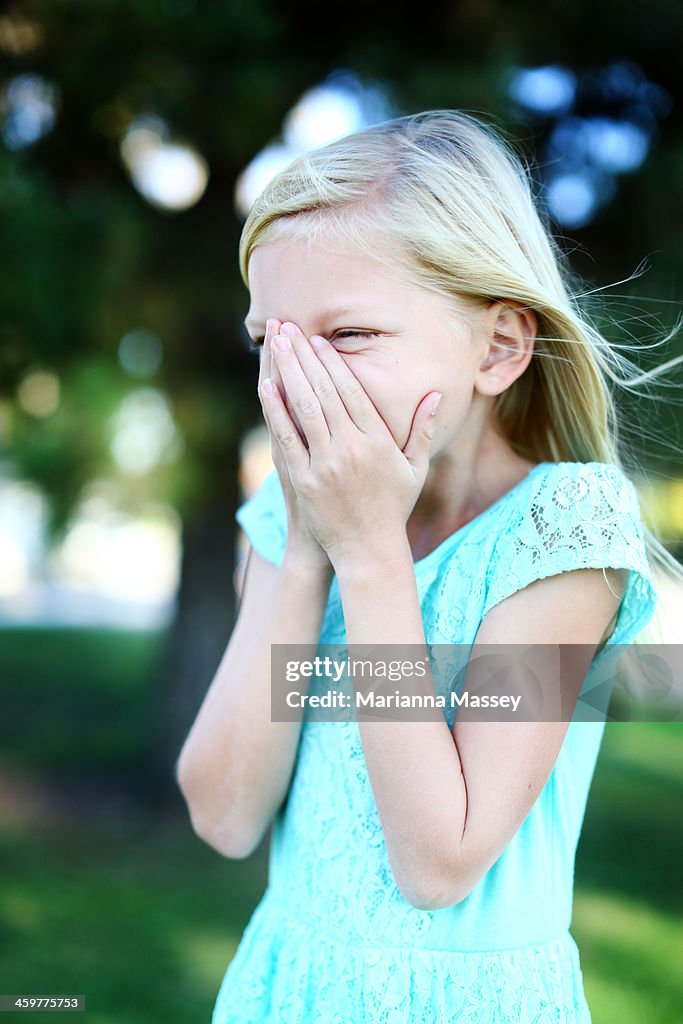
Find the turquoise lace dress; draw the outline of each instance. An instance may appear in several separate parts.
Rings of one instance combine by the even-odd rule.
[[[575,853],[605,722],[572,720],[549,780],[507,848],[466,899],[449,908],[431,911],[416,909],[402,896],[393,878],[363,756],[357,722],[303,721],[289,796],[276,818],[269,848],[269,882],[225,974],[213,1009],[212,1024],[513,1024],[590,1024],[578,951],[570,931]],[[526,478],[414,565],[427,644],[472,644],[483,617],[495,605],[534,580],[572,569],[609,566],[631,570],[612,637],[591,665],[584,687],[590,687],[592,669],[614,643],[629,643],[653,615],[656,599],[636,491],[618,467],[600,462],[536,464]],[[275,471],[236,514],[251,543],[267,560],[280,563],[286,539],[285,504]],[[333,577],[319,642],[343,645],[345,634],[337,577]],[[452,726],[455,712],[443,712]]]

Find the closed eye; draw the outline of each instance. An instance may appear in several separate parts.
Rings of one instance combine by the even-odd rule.
[[[364,338],[370,338],[379,336],[380,332],[371,330],[351,329],[345,329],[337,331],[333,336],[333,339],[357,337]],[[250,341],[249,347],[251,351],[257,350],[263,346],[264,340],[264,336],[260,336]]]
[[[354,329],[343,329],[335,333],[334,338],[356,337],[365,338],[370,338],[380,336],[378,331]]]

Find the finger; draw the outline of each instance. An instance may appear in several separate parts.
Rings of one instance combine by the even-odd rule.
[[[257,387],[257,391],[266,424],[270,431],[270,426],[267,409],[264,400],[263,389],[263,385],[266,380],[270,378],[270,368],[272,359],[270,351],[270,333],[271,335],[270,321],[266,321],[266,329],[263,344],[259,353],[260,360]]]
[[[277,444],[273,433],[273,429],[268,410],[268,403],[265,402],[262,387],[265,381],[269,379],[274,383],[277,390],[277,383],[279,379],[279,374],[272,358],[271,344],[273,335],[281,325],[279,320],[273,318],[266,321],[266,329],[262,348],[260,353],[261,361],[259,370],[258,393],[265,422],[270,435],[272,444]],[[278,394],[284,399],[284,389],[281,385]]]
[[[285,389],[279,369],[272,355],[272,337],[279,333],[280,321],[273,320],[268,322],[274,325],[272,330],[267,334],[268,354],[268,363],[266,376],[270,378],[276,385],[283,400],[285,396]]]
[[[289,468],[294,470],[307,468],[309,464],[308,453],[288,412],[277,388],[271,379],[265,379],[260,389],[261,398],[271,438],[278,446]]]
[[[278,390],[280,396],[289,412],[290,407],[287,406],[288,398],[283,381],[276,363],[272,358],[272,364],[271,379]],[[302,441],[307,448],[309,447],[308,441],[304,434],[301,426],[296,417],[296,413],[292,418],[290,412],[290,415]]]
[[[338,392],[350,418],[358,429],[366,433],[388,431],[386,424],[359,380],[341,356],[327,340],[321,336],[313,335],[310,340],[312,346],[321,362],[325,367]]]
[[[282,400],[287,408],[287,398],[283,381],[276,363],[272,356],[272,339],[273,335],[278,333],[278,329],[281,323],[278,319],[273,319],[266,322],[266,337],[263,344],[268,346],[266,369],[264,379],[269,377],[277,387]],[[304,445],[308,448],[308,442],[295,416],[293,419],[294,424]]]
[[[266,328],[265,335],[261,352],[261,357],[259,377],[259,387],[264,380],[272,376],[272,363],[271,342],[273,334],[277,333],[280,326],[280,321],[274,318],[266,320]]]
[[[272,436],[271,426],[261,395],[261,384],[269,378],[274,384],[283,402],[285,398],[285,391],[279,371],[272,355],[272,338],[277,333],[281,323],[277,318],[271,318],[266,321],[266,329],[261,353],[262,357],[259,376],[259,394],[266,423]],[[307,446],[306,438],[302,437],[303,443]]]
[[[284,333],[290,338],[300,365],[314,392],[320,403],[331,436],[340,436],[353,425],[335,384],[307,338],[295,324],[287,322],[281,325],[280,333]]]
[[[281,333],[273,338],[273,357],[282,378],[287,398],[298,419],[312,453],[324,454],[329,447],[330,434],[320,401],[316,395],[300,363],[291,339],[286,335]]]
[[[403,449],[403,454],[414,470],[419,474],[426,470],[428,466],[430,449],[435,433],[435,424],[436,412],[443,394],[436,392],[431,392],[420,403],[415,413],[411,430],[408,440]]]
[[[264,367],[263,380],[269,378],[278,390],[287,410],[288,397],[285,389],[285,385],[278,366],[272,356],[272,337],[277,334],[283,322],[273,317],[265,321],[265,336],[263,340],[264,353]],[[308,442],[295,416],[292,420],[304,445],[308,448]]]

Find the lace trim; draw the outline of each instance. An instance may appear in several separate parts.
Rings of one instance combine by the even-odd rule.
[[[532,582],[565,571],[582,568],[622,568],[630,570],[628,584],[621,602],[617,623],[608,643],[628,643],[645,625],[655,611],[656,593],[645,546],[641,515],[635,487],[615,465],[594,462],[590,463],[557,463],[541,478],[525,503],[514,509],[505,529],[496,542],[486,575],[487,585],[482,617],[495,605]]]

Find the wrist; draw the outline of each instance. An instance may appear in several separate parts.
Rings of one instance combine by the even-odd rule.
[[[337,547],[328,551],[328,556],[336,574],[339,579],[347,578],[351,579],[377,572],[388,572],[404,565],[413,566],[413,560],[409,542],[405,530],[384,531],[381,537],[367,537],[355,543]]]
[[[297,574],[304,573],[324,577],[332,577],[334,570],[325,551],[317,544],[310,544],[288,539],[285,546],[285,550],[282,562],[283,571]]]

